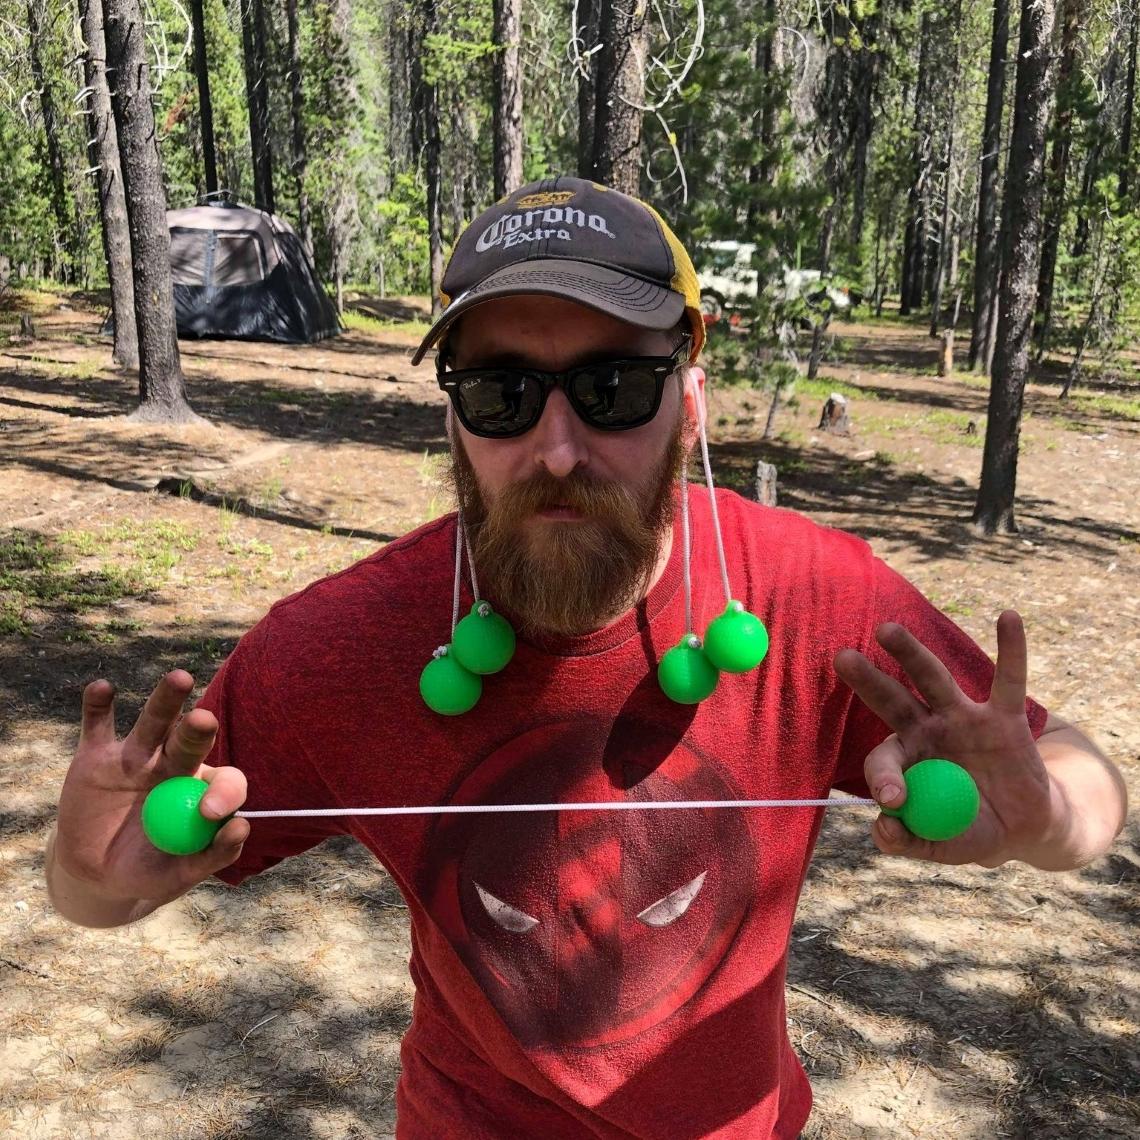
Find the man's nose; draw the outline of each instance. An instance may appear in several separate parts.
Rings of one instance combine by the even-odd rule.
[[[556,388],[549,395],[540,420],[532,431],[535,463],[545,468],[550,474],[561,479],[587,463],[588,451],[585,445],[585,427],[562,391]]]

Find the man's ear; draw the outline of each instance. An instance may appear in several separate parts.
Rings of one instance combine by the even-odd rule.
[[[687,364],[681,368],[683,383],[683,401],[685,425],[683,436],[686,449],[694,446],[699,439],[698,407],[702,416],[706,415],[705,394],[705,372],[699,365]]]

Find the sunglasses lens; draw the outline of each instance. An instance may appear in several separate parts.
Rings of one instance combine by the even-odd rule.
[[[573,378],[570,395],[572,400],[589,423],[601,428],[616,429],[636,426],[653,417],[660,397],[659,369],[631,362],[580,370]]]
[[[469,428],[476,433],[489,437],[510,435],[532,425],[538,415],[541,402],[541,386],[535,379],[515,373],[487,372],[463,379],[456,390],[461,410]]]

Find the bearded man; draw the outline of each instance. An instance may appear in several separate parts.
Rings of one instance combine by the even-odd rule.
[[[914,837],[893,817],[876,818],[870,836],[884,854],[992,867],[1017,859],[1045,869],[1076,868],[1106,851],[1124,822],[1121,776],[1086,737],[1026,697],[1026,640],[1016,612],[999,618],[997,664],[859,540],[788,512],[677,484],[703,429],[704,374],[697,364],[704,333],[693,266],[669,227],[643,202],[566,176],[524,187],[479,216],[459,239],[444,280],[446,308],[415,356],[437,345],[437,379],[448,397],[454,485],[460,508],[277,605],[240,642],[195,710],[178,719],[193,680],[180,670],[162,679],[126,741],[115,740],[111,684],[97,680],[84,691],[82,740],[64,787],[46,871],[54,905],[75,922],[107,927],[139,919],[214,874],[234,884],[343,831],[372,850],[404,894],[411,920],[415,1014],[402,1046],[397,1135],[404,1140],[520,1138],[793,1138],[810,1113],[810,1087],[786,1036],[783,996],[789,930],[822,817],[820,808],[571,811],[558,805],[814,799],[840,787],[895,808],[905,800],[904,769],[927,757],[949,757],[970,771],[981,792],[977,821],[960,837],[937,842]],[[476,813],[228,821],[203,853],[170,857],[151,848],[138,825],[141,798],[165,776],[195,773],[210,783],[200,811],[220,821],[244,804],[260,809],[402,805],[481,806]],[[673,700],[658,682],[659,663],[674,646],[701,654],[700,636],[733,599],[771,630],[771,650],[759,667],[724,673],[706,662],[711,688]],[[513,659],[483,679],[465,657],[447,665],[475,697],[462,707],[424,701],[416,682],[458,613],[502,616],[518,636]],[[548,810],[500,816],[482,805],[547,805]]]

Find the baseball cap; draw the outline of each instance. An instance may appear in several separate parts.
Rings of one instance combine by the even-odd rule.
[[[591,181],[566,175],[532,182],[506,196],[478,216],[459,235],[439,289],[444,310],[411,358],[418,364],[428,350],[443,341],[450,326],[468,310],[495,298],[537,294],[566,298],[646,329],[670,330],[687,316],[692,329],[692,359],[696,360],[705,338],[696,273],[687,252],[657,211],[643,201]]]

